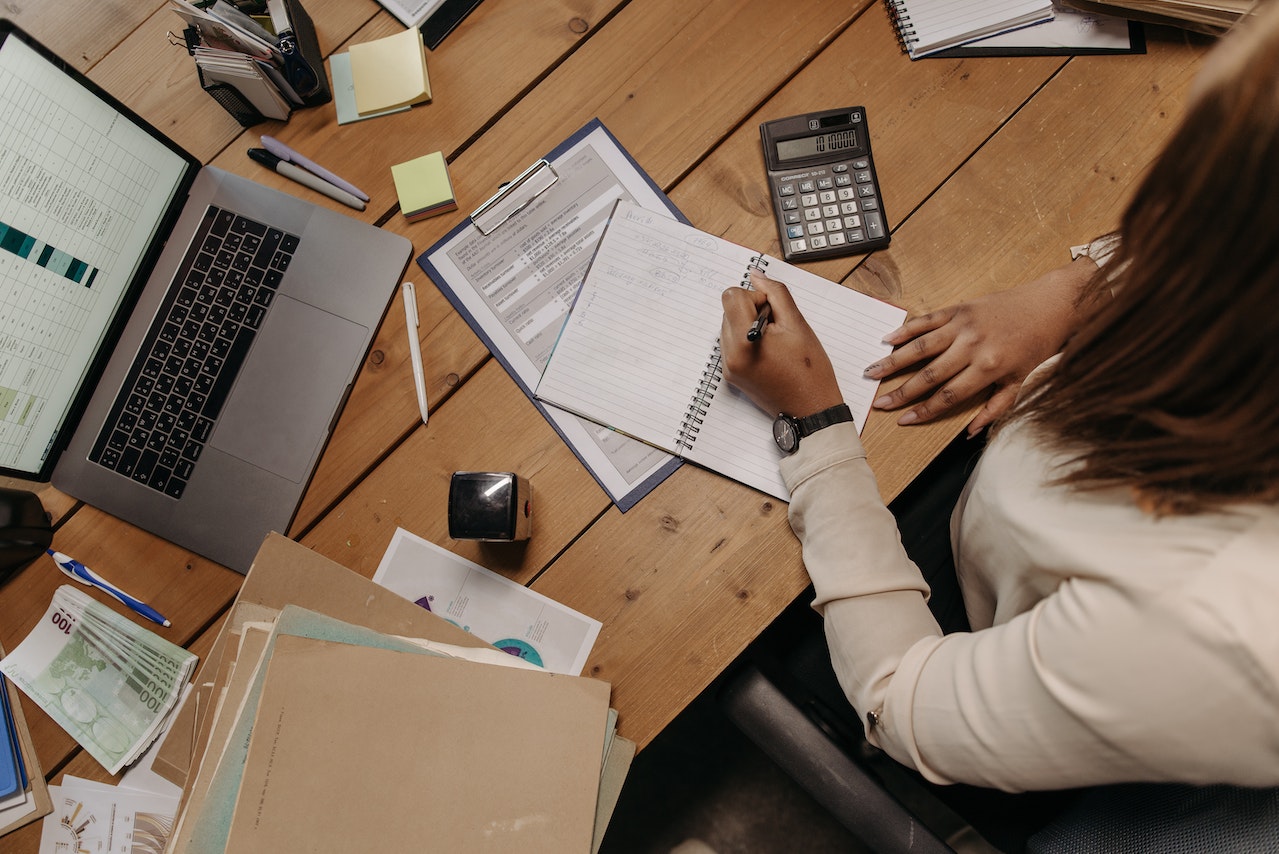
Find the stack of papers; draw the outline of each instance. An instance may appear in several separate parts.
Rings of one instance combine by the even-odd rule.
[[[402,213],[409,221],[416,221],[457,209],[457,204],[442,151],[433,153],[392,166],[392,173]]]
[[[394,850],[591,851],[599,844],[635,746],[616,735],[607,682],[551,673],[492,647],[408,601],[276,534],[266,540],[154,768],[184,786],[169,853]]]

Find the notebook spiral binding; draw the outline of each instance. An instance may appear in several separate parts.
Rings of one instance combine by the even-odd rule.
[[[908,53],[912,45],[918,42],[907,6],[906,0],[883,0],[903,53]]]
[[[708,360],[707,365],[685,411],[683,423],[676,436],[675,444],[678,454],[691,449],[704,422],[710,403],[723,380],[722,348],[717,342]],[[739,285],[750,290],[750,270],[755,270],[766,273],[769,260],[753,255]]]

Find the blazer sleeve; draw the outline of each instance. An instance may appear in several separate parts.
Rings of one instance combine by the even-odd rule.
[[[1274,734],[1247,722],[1270,721],[1267,704],[1275,698],[1250,688],[1239,676],[1249,665],[1234,658],[1246,646],[1227,637],[1235,628],[1211,616],[1218,611],[1206,599],[1223,595],[1209,572],[1202,591],[1170,590],[1165,596],[1137,597],[1108,583],[1072,578],[1030,610],[1005,623],[979,631],[943,636],[926,605],[927,586],[901,546],[894,519],[883,504],[853,425],[835,425],[804,439],[797,454],[782,461],[782,474],[791,493],[790,520],[815,590],[814,607],[822,614],[834,669],[849,700],[864,720],[869,741],[937,783],[963,782],[1014,791],[1066,787],[1130,780],[1168,780],[1273,785],[1248,757],[1260,743],[1274,745]],[[1221,721],[1243,722],[1235,732]]]

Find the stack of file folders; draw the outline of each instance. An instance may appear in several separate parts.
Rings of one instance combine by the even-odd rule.
[[[183,33],[187,49],[194,57],[201,86],[245,128],[267,119],[287,120],[293,109],[327,103],[333,97],[324,72],[316,31],[308,15],[297,0],[215,0],[197,5],[185,0],[169,0],[169,6],[187,23]]]
[[[222,852],[437,850],[441,851],[591,851],[598,847],[635,747],[617,734],[607,682],[546,672],[484,644],[445,620],[279,535],[266,540],[183,709],[152,767],[184,788],[168,853]]]
[[[26,726],[16,688],[0,675],[0,836],[34,821],[51,811],[52,807],[47,787]],[[5,655],[0,648],[0,659]]]

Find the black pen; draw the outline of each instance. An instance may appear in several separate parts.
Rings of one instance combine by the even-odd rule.
[[[764,328],[771,317],[771,305],[766,302],[762,307],[759,312],[756,319],[749,329],[746,336],[748,342],[757,342],[762,336]]]
[[[272,170],[298,183],[308,187],[354,209],[361,211],[365,209],[365,203],[350,193],[262,148],[250,148],[247,153],[251,158]]]

